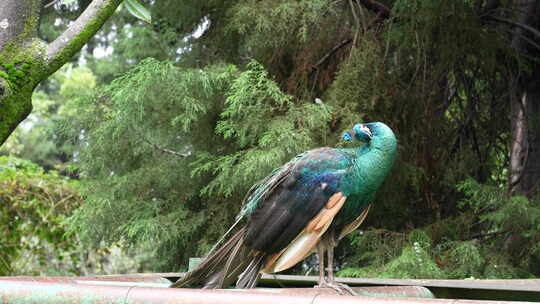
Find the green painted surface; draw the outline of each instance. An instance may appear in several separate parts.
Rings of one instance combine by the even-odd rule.
[[[406,298],[410,297],[409,295],[403,292],[404,293],[396,292],[379,292],[361,291],[355,290],[357,296],[381,297],[398,298]],[[428,289],[427,288],[423,288],[418,290],[421,291],[415,296],[418,298],[428,298],[432,299],[436,298],[434,294]]]

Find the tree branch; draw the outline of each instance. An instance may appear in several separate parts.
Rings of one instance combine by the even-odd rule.
[[[52,6],[59,1],[61,0],[52,0],[52,1],[44,5],[44,8],[47,8]]]
[[[152,146],[153,148],[165,153],[171,154],[180,157],[187,157],[191,155],[191,152],[183,153],[166,148],[154,143],[143,137],[143,141]]]
[[[512,20],[499,17],[489,15],[485,17],[485,18],[507,24],[515,26],[527,31],[534,35],[538,39],[540,39],[540,31],[529,25],[518,22]]]
[[[142,134],[135,130],[135,131],[138,135],[143,141],[151,146],[155,149],[165,153],[171,154],[180,157],[189,157],[191,154],[191,152],[183,153],[166,148],[161,146],[157,144],[152,142],[142,135]]]
[[[526,25],[531,21],[531,17],[534,16],[535,9],[537,4],[535,0],[521,0],[516,4],[521,7],[519,14],[517,24]],[[525,44],[522,38],[524,29],[522,26],[517,26],[515,29],[514,37],[512,38],[511,47],[519,52],[525,52]]]
[[[488,0],[486,4],[480,9],[477,9],[476,11],[478,15],[481,15],[492,14],[490,13],[500,7],[500,0]],[[480,5],[484,4],[483,3],[483,1],[478,1],[477,3]]]
[[[383,4],[373,0],[355,0],[361,5],[362,5],[373,12],[377,13],[377,20],[382,21],[383,19],[387,19],[390,18],[390,14],[391,10],[386,6]]]
[[[114,12],[122,0],[93,0],[92,2],[79,17],[75,22],[70,25],[68,29],[47,46],[46,53],[49,63],[49,73],[52,74],[64,64],[74,55],[90,40],[106,21]]]
[[[467,239],[465,240],[470,240],[474,239],[492,237],[507,233],[509,232],[507,231],[497,231],[493,232],[483,233],[478,233],[471,236]]]
[[[355,6],[352,0],[349,0],[349,4],[351,9],[352,14],[356,24],[356,31],[354,35],[353,44],[353,46],[356,46],[357,42],[358,35],[360,31],[361,25],[360,20],[357,15]],[[363,30],[366,31],[366,27],[364,27]]]
[[[335,46],[326,54],[314,65],[314,69],[317,69],[324,63],[335,53],[340,49],[345,46],[351,42],[352,42],[352,39],[349,38],[344,40],[337,45]]]

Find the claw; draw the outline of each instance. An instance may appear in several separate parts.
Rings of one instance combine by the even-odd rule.
[[[355,296],[357,295],[352,288],[345,284],[334,281],[328,282],[325,280],[320,282],[319,283],[319,284],[314,286],[314,288],[331,288],[333,289],[341,295],[343,295],[347,293],[350,295]]]

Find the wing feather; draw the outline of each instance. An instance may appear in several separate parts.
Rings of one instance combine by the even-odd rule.
[[[263,272],[268,273],[279,272],[287,269],[295,265],[311,253],[319,241],[321,237],[331,225],[333,219],[343,206],[347,198],[340,192],[333,195],[323,209],[311,220],[303,231],[279,253],[271,256],[267,259]],[[330,200],[335,200],[336,196],[338,198],[336,203],[329,204]]]
[[[342,229],[338,238],[338,240],[340,240],[350,233],[357,229],[362,223],[365,219],[371,207],[371,204],[366,207],[358,217],[352,222],[347,225]]]
[[[245,200],[245,204],[240,216],[248,219],[246,230],[244,237],[245,244],[251,248],[270,254],[279,253],[291,243],[322,210],[333,210],[336,205],[340,203],[341,196],[337,196],[341,183],[351,166],[351,155],[337,149],[325,148],[312,150],[300,155],[263,180],[250,190]],[[334,218],[335,214],[324,212],[319,218],[320,224],[312,224],[314,229],[320,230]]]

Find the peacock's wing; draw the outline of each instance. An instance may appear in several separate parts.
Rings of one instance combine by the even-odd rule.
[[[333,218],[347,199],[341,192],[340,187],[351,169],[352,159],[351,155],[341,150],[328,148],[321,148],[309,151],[297,157],[272,174],[251,191],[247,199],[246,205],[243,210],[243,215],[248,216],[248,221],[244,238],[245,244],[252,248],[271,254],[280,252],[294,241],[302,248],[301,252],[311,249],[316,243],[317,238],[327,229]],[[309,225],[315,238],[296,242]],[[302,255],[296,252],[295,256]]]
[[[283,271],[295,265],[309,255],[313,251],[314,251],[322,236],[330,226],[334,218],[344,205],[347,198],[341,191],[332,195],[320,212],[312,219],[308,223],[304,229],[283,249],[279,252],[272,254],[266,259],[264,267],[261,271],[265,273],[271,273]]]
[[[340,240],[344,238],[345,236],[354,231],[361,225],[366,218],[368,213],[371,208],[371,204],[368,204],[362,211],[358,217],[356,219],[349,223],[344,226],[339,233],[338,238],[336,239]]]
[[[237,218],[242,218],[251,215],[256,210],[260,203],[265,201],[268,196],[277,186],[281,185],[290,174],[297,163],[300,160],[308,154],[307,152],[298,155],[280,168],[276,169],[269,175],[262,180],[252,186],[244,198],[244,204]]]

